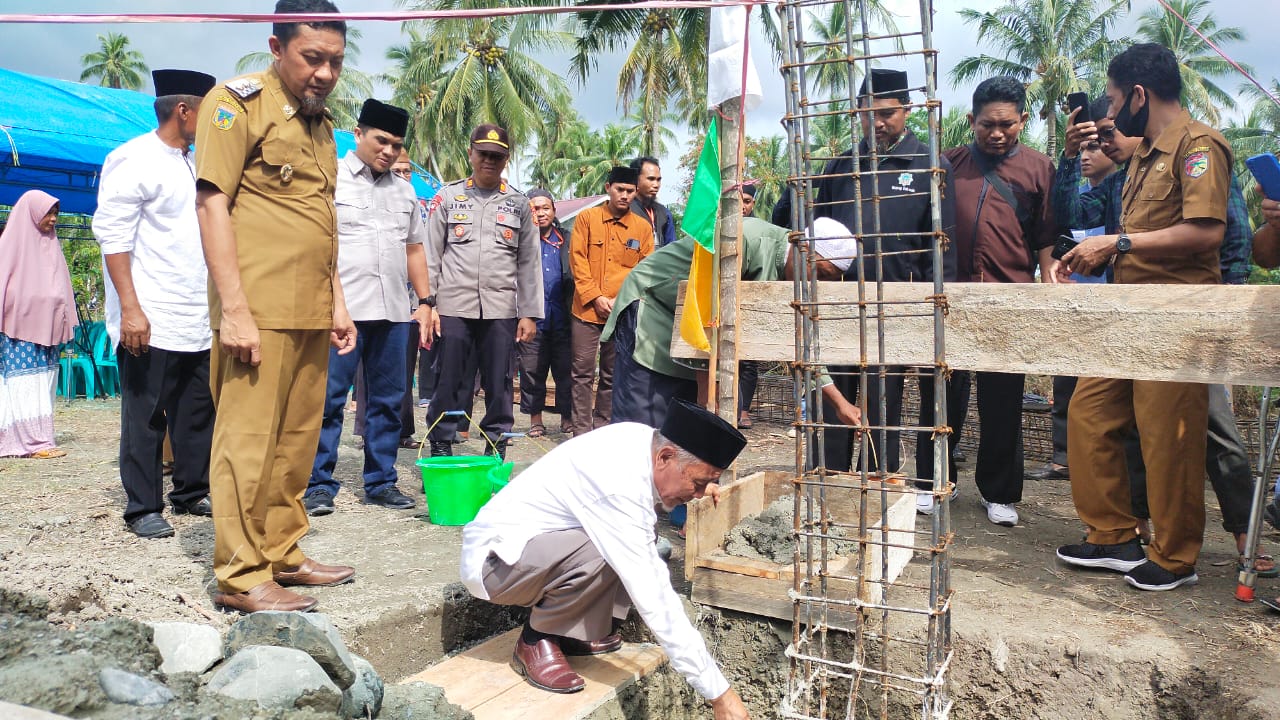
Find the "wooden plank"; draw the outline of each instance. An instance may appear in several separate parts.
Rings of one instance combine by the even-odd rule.
[[[570,658],[570,664],[586,679],[586,686],[582,692],[565,695],[551,693],[531,686],[509,666],[512,650],[520,631],[516,629],[498,636],[405,679],[402,683],[424,681],[443,687],[448,700],[473,713],[478,720],[514,720],[518,718],[570,720],[586,717],[616,695],[617,690],[652,672],[666,662],[666,656],[657,645],[628,643],[618,652],[598,656]]]
[[[697,566],[719,571],[764,578],[775,579],[779,577],[779,565],[773,562],[729,555],[721,551],[715,551],[708,553],[704,553],[696,557]]]
[[[747,477],[734,479],[721,487],[719,506],[714,506],[709,498],[695,500],[687,504],[688,512],[686,523],[685,572],[686,579],[691,578],[692,566],[689,560],[719,548],[728,532],[744,518],[761,512],[765,506],[764,493],[765,483],[752,480],[760,473]],[[771,475],[790,475],[772,471]]]
[[[1280,385],[1280,312],[1280,286],[978,284],[953,282],[945,290],[949,310],[945,322],[946,361],[953,369],[1250,385]],[[791,308],[793,288],[790,282],[752,282],[739,285],[738,347],[740,359],[787,361],[794,359],[795,311]],[[856,283],[819,283],[819,300],[835,304],[822,307],[820,361],[833,364],[859,364]],[[885,323],[886,355],[877,359],[874,344],[867,349],[868,361],[927,366],[933,363],[932,317],[893,317]],[[932,291],[932,285],[920,283],[885,283],[884,301],[921,303]],[[700,355],[674,335],[672,357],[696,359]],[[926,305],[888,305],[886,311],[897,314],[928,310]],[[875,322],[869,323],[868,337],[876,338]]]

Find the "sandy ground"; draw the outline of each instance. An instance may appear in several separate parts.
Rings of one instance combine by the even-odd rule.
[[[1067,482],[1028,483],[1019,526],[1005,529],[987,523],[967,466],[952,513],[957,540],[953,562],[957,717],[1174,717],[1280,717],[1280,617],[1235,601],[1234,549],[1210,493],[1209,530],[1196,587],[1168,593],[1141,593],[1128,587],[1118,575],[1073,572],[1054,561],[1053,548],[1081,537]],[[118,401],[59,401],[56,428],[67,457],[48,461],[0,459],[0,588],[48,597],[54,622],[69,627],[115,615],[138,620],[182,620],[227,626],[228,616],[215,612],[210,601],[212,532],[208,519],[177,516],[174,539],[143,541],[127,532],[120,517],[124,501],[117,470]],[[391,680],[416,672],[445,653],[506,627],[512,618],[468,602],[456,585],[460,529],[434,526],[417,516],[425,504],[413,450],[400,452],[401,489],[420,501],[419,510],[396,512],[360,504],[360,453],[344,438],[337,474],[344,484],[335,515],[316,519],[303,547],[317,559],[357,566],[357,582],[314,592],[352,646]],[[779,654],[785,627],[762,630],[751,648],[729,641],[733,630],[710,615],[701,619],[731,678],[743,685],[761,717],[781,693],[786,660]],[[791,468],[795,447],[781,426],[757,422],[739,471]],[[1099,710],[1099,699],[1128,693],[1151,706],[1150,714],[1131,709]],[[511,447],[510,459],[528,463],[543,451],[524,438]],[[1214,702],[1210,710],[1177,709],[1184,695]],[[1280,595],[1280,580],[1259,580],[1259,592]],[[1280,536],[1269,532],[1266,546],[1280,551]],[[676,537],[676,577],[683,549]],[[549,414],[547,427],[558,428],[558,418]],[[527,426],[527,418],[517,415],[517,429]],[[560,436],[537,441],[547,448]]]

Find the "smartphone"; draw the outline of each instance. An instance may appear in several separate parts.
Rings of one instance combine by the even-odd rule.
[[[1092,121],[1089,105],[1089,99],[1087,93],[1082,92],[1068,93],[1067,100],[1069,108],[1068,114],[1077,108],[1081,109],[1079,114],[1075,118],[1074,123],[1078,124]]]
[[[1056,241],[1051,256],[1055,259],[1060,260],[1069,252],[1079,244],[1071,235],[1061,234]],[[1108,265],[1104,262],[1088,274],[1094,277],[1101,277],[1105,272]]]
[[[1271,200],[1280,201],[1280,161],[1270,152],[1249,157],[1246,161],[1246,165],[1257,181],[1265,197]]]

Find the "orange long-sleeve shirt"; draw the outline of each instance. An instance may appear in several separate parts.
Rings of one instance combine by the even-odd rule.
[[[597,297],[615,298],[628,273],[645,257],[654,251],[653,229],[648,221],[631,211],[619,218],[614,219],[605,206],[595,206],[580,213],[574,223],[570,243],[570,261],[575,283],[575,292],[572,315],[586,322],[603,324],[608,318],[599,316],[593,304]]]

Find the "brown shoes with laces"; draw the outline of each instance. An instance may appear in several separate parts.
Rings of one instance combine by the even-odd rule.
[[[263,611],[294,611],[305,612],[313,609],[318,601],[314,598],[297,594],[282,587],[277,582],[269,581],[260,584],[244,592],[236,593],[215,592],[213,596],[214,605],[224,609],[248,613]]]
[[[532,645],[526,644],[521,637],[517,642],[511,662],[512,668],[534,686],[551,692],[564,694],[578,692],[585,688],[585,680],[570,667],[566,658],[558,645],[550,639],[543,639]]]
[[[278,571],[273,574],[273,580],[283,586],[298,586],[321,587],[338,585],[351,581],[355,573],[354,568],[347,566],[322,564],[308,558],[296,569]]]

